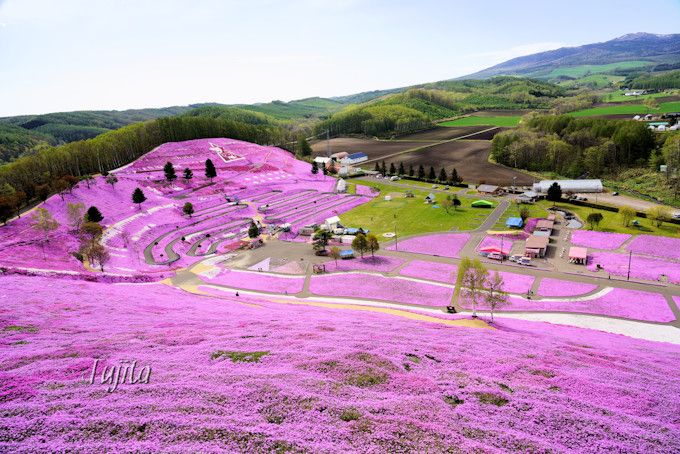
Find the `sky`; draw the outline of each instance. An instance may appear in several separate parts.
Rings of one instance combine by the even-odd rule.
[[[160,107],[207,102],[234,104],[298,99],[315,96],[330,97],[459,77],[521,55],[558,48],[604,41],[632,32],[680,33],[680,0],[655,0],[652,7],[639,1],[572,0],[568,2],[487,0],[481,2],[374,0],[155,0],[0,0],[0,116],[79,110]]]

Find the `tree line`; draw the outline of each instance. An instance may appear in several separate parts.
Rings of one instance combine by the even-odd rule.
[[[374,171],[378,172],[385,176],[407,176],[414,179],[433,182],[446,183],[453,185],[462,183],[462,179],[458,173],[456,168],[453,168],[449,174],[443,166],[437,174],[435,168],[431,165],[427,174],[423,165],[419,165],[417,170],[410,164],[407,172],[403,163],[404,162],[400,162],[398,168],[392,162],[388,169],[384,160],[380,163],[375,163]]]

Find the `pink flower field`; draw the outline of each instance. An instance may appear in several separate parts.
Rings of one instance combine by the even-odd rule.
[[[676,238],[664,237],[648,235],[638,235],[628,246],[628,250],[636,253],[650,255],[658,257],[667,258],[680,261],[680,239]]]
[[[584,230],[573,230],[571,238],[571,243],[574,245],[597,249],[612,250],[620,248],[624,242],[631,238],[631,235],[627,234],[613,233]]]
[[[680,263],[671,262],[659,259],[656,259],[634,254],[631,260],[631,278],[646,280],[658,281],[662,275],[666,275],[669,282],[680,284]],[[588,264],[588,269],[595,271],[598,263],[604,267],[604,273],[621,276],[627,276],[628,271],[629,255],[604,252],[595,252],[590,254]]]
[[[399,271],[401,275],[418,278],[438,281],[451,284],[455,284],[457,276],[457,265],[443,263],[418,260],[413,260]]]
[[[312,276],[310,291],[316,295],[344,297],[390,301],[414,305],[431,306],[449,306],[453,292],[453,288],[440,285],[414,281],[403,278],[391,278],[373,275],[353,273],[347,273],[340,275],[330,275]]]
[[[514,273],[500,271],[499,273],[503,279],[504,283],[503,290],[510,293],[527,293],[531,288],[535,279],[533,276]],[[492,278],[494,272],[491,270],[488,277]]]
[[[455,327],[373,312],[277,304],[255,299],[199,297],[162,285],[111,285],[43,278],[0,276],[3,302],[0,317],[0,450],[6,452],[283,452],[629,452],[680,452],[679,410],[680,378],[677,373],[680,347],[574,328],[500,319],[493,330]],[[110,367],[127,360],[152,370],[147,383],[122,383],[110,393],[111,385],[90,378],[95,360]]]
[[[358,257],[354,259],[342,260],[337,260],[337,266],[335,260],[330,260],[324,263],[326,267],[326,272],[347,271],[359,270],[364,271],[387,272],[392,271],[404,262],[404,259],[396,257],[377,255],[373,257],[369,255],[367,255],[363,258]]]
[[[543,300],[509,297],[510,304],[502,308],[503,311],[536,311],[559,312],[570,312],[619,317],[627,319],[656,322],[670,322],[676,319],[662,294],[616,288],[599,297],[580,301],[566,300]],[[479,304],[478,309],[485,308],[484,304]]]
[[[254,271],[237,271],[228,269],[224,269],[214,278],[205,277],[201,278],[207,283],[242,289],[270,292],[294,294],[301,291],[304,283],[304,277],[277,275]]]
[[[550,278],[543,278],[540,283],[537,291],[538,295],[545,297],[554,297],[577,296],[589,293],[597,289],[597,285],[579,282],[568,281]]]
[[[470,238],[470,234],[464,233],[455,234],[449,233],[441,234],[429,234],[398,241],[398,250],[408,252],[446,257],[458,257],[461,250]],[[391,250],[396,250],[394,243],[386,249]]]

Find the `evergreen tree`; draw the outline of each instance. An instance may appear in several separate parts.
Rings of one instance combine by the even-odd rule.
[[[379,172],[381,171],[380,166],[378,162],[376,160],[375,164],[374,171]]]
[[[318,163],[315,161],[313,161],[311,165],[311,173],[316,175],[318,172]]]
[[[389,173],[391,175],[395,175],[396,173],[396,169],[394,163],[392,163],[390,164]]]
[[[404,175],[405,173],[405,169],[403,163],[404,162],[400,162],[399,165],[398,174],[400,175]]]
[[[183,207],[183,213],[188,216],[190,217],[192,216],[194,212],[194,208],[192,203],[188,202],[186,202]]]
[[[142,190],[138,187],[134,191],[132,195],[132,202],[138,205],[139,209],[141,209],[141,204],[145,201],[147,200]]]
[[[411,166],[410,164],[408,174],[411,178],[412,177],[415,175],[415,171],[412,164]]]
[[[460,181],[456,168],[453,168],[450,175],[450,183],[453,184],[458,184]]]
[[[421,164],[418,169],[418,175],[417,173],[418,179],[422,179],[421,180],[425,178],[425,171],[423,166]]]
[[[387,169],[385,161],[382,161],[381,166],[381,172],[383,175],[387,175]]]
[[[429,180],[434,181],[436,178],[436,174],[434,169],[435,168],[431,166],[429,171],[428,178]]]
[[[550,201],[555,202],[557,202],[561,200],[562,196],[562,190],[560,186],[557,182],[554,182],[548,189],[546,198]]]
[[[217,172],[215,167],[211,159],[207,159],[205,162],[205,176],[210,179],[211,182],[217,175]]]
[[[189,168],[185,168],[183,172],[183,178],[188,181],[192,179],[193,177],[193,171]]]
[[[87,211],[85,215],[85,222],[90,222],[97,223],[101,222],[104,218],[99,209],[95,206],[90,206]]]
[[[299,140],[298,141],[298,151],[300,155],[300,156],[305,157],[310,156],[312,153],[312,149],[307,140],[304,136],[300,136]]]
[[[443,183],[447,181],[447,175],[445,169],[446,168],[442,168],[439,175],[439,181]]]
[[[166,162],[166,163],[163,170],[165,175],[166,180],[170,182],[174,181],[177,178],[175,170],[173,164],[170,162]]]
[[[253,239],[258,237],[260,234],[260,230],[257,225],[254,221],[251,221],[251,223],[248,230],[248,234],[249,238]]]

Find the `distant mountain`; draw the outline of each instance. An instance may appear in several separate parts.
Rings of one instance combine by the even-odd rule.
[[[567,47],[515,58],[459,79],[482,79],[500,75],[513,75],[542,78],[550,78],[560,75],[555,70],[560,68],[575,67],[583,65],[611,66],[605,70],[617,70],[638,68],[651,69],[658,64],[666,65],[680,62],[680,34],[661,35],[646,33],[632,33],[604,42],[591,44],[575,47]],[[591,72],[602,72],[595,68],[591,68]]]

